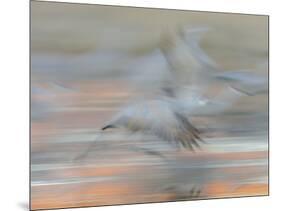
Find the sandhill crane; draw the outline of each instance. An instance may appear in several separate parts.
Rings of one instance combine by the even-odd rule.
[[[102,127],[102,131],[109,129],[124,129],[131,132],[147,134],[155,136],[177,148],[185,148],[193,151],[199,148],[203,141],[201,137],[200,132],[190,121],[190,117],[195,114],[212,114],[222,112],[229,107],[238,99],[245,94],[242,90],[238,90],[227,84],[223,90],[211,98],[204,96],[204,92],[209,88],[210,84],[221,82],[229,82],[230,79],[239,80],[241,76],[237,75],[232,76],[231,74],[225,75],[218,71],[219,69],[217,65],[200,47],[199,42],[202,35],[206,30],[205,28],[199,28],[190,30],[181,29],[178,33],[174,34],[167,39],[161,42],[159,48],[163,55],[170,70],[170,77],[162,87],[162,94],[150,100],[144,100],[140,103],[132,104],[124,108]],[[90,146],[79,158],[85,157],[91,150]]]

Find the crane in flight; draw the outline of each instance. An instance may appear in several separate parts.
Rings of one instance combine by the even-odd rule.
[[[103,126],[101,132],[111,129],[122,129],[133,133],[140,133],[154,136],[178,149],[185,149],[193,151],[199,148],[204,141],[201,135],[201,131],[191,123],[190,118],[194,115],[218,114],[224,111],[230,107],[242,96],[251,95],[245,90],[237,88],[240,81],[250,84],[253,87],[264,81],[256,76],[248,76],[240,70],[239,73],[222,71],[216,63],[207,54],[200,46],[200,41],[202,37],[208,30],[207,28],[195,28],[191,29],[181,28],[179,30],[170,34],[164,36],[159,43],[157,51],[161,53],[156,56],[160,56],[164,59],[169,70],[169,77],[161,83],[158,94],[151,99],[147,99],[123,108]],[[218,83],[222,84],[224,88],[211,97],[207,97],[205,94],[211,86]],[[93,142],[91,146],[77,158],[80,159],[86,156],[90,153],[96,142]],[[134,148],[139,149],[148,154],[161,155],[161,153],[145,148]]]

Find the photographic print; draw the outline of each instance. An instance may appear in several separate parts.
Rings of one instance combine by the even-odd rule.
[[[30,22],[30,57],[31,61],[30,80],[31,137],[30,142],[30,190],[32,210],[161,202],[255,196],[264,196],[268,195],[268,41],[268,16],[180,10],[160,9],[35,1],[31,1]]]

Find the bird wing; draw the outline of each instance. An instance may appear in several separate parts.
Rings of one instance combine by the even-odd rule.
[[[210,29],[206,27],[200,27],[198,28],[191,28],[193,29],[182,28],[179,33],[186,45],[190,48],[190,52],[196,59],[199,64],[200,62],[201,67],[205,69],[207,71],[220,69],[217,63],[201,48],[200,43],[201,40],[204,34],[208,32]]]
[[[219,69],[217,64],[210,58],[200,46],[200,42],[202,38],[203,34],[207,33],[207,28],[194,28],[189,30],[182,28],[174,33],[165,36],[162,40],[160,44],[160,48],[172,75],[175,84],[185,86],[200,87],[200,90],[203,86],[201,85],[206,85],[208,81],[206,77],[213,71]]]
[[[188,115],[197,114],[209,114],[223,112],[234,104],[242,96],[259,94],[267,91],[268,86],[266,77],[262,77],[256,74],[244,70],[226,71],[222,71],[215,61],[211,59],[205,51],[201,48],[200,43],[203,36],[208,30],[208,28],[193,28],[189,29],[182,27],[178,32],[166,37],[160,48],[167,62],[172,76],[172,80],[162,88],[165,94],[169,97],[178,98],[175,100],[176,104],[181,104],[181,108],[187,111]],[[206,95],[211,87],[220,87],[213,96],[209,97]]]
[[[253,95],[261,93],[266,93],[268,90],[268,75],[264,75],[251,72],[247,70],[238,70],[236,71],[229,71],[216,74],[216,78],[220,80],[225,81],[230,84],[233,88],[248,95]]]

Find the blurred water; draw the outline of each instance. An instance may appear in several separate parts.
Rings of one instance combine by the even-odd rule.
[[[197,25],[206,25],[214,28],[203,40],[204,49],[226,70],[250,68],[252,72],[262,73],[266,78],[267,72],[267,21],[265,17],[258,16],[228,15],[205,13],[178,12],[76,5],[38,2],[32,2],[31,116],[31,190],[32,209],[149,202],[189,199],[256,195],[266,195],[268,191],[268,94],[264,93],[257,96],[245,97],[240,100],[230,109],[221,115],[195,116],[192,121],[203,133],[202,137],[207,143],[198,152],[176,151],[153,136],[133,135],[125,131],[112,131],[101,133],[100,129],[115,113],[128,104],[151,94],[151,89],[162,81],[168,71],[164,61],[153,49],[161,33],[167,28],[175,28],[178,24]],[[161,151],[165,158],[133,150],[135,146],[143,146]],[[75,157],[90,146],[98,140],[90,155],[84,161],[74,161]],[[149,86],[143,87],[143,81],[148,81]],[[106,15],[101,11],[108,11]]]
[[[52,105],[53,109],[47,110],[41,106],[41,118],[32,119],[32,199],[34,208],[113,204],[158,201],[185,199],[193,199],[190,190],[195,187],[201,191],[199,198],[252,195],[267,194],[267,177],[268,173],[267,166],[267,115],[241,114],[239,119],[236,113],[218,117],[208,118],[203,123],[211,126],[202,137],[207,143],[202,150],[195,153],[183,151],[179,152],[171,150],[161,142],[152,137],[133,137],[125,132],[120,133],[111,131],[100,136],[100,128],[128,99],[131,94],[123,96],[115,92],[118,86],[111,81],[112,89],[107,88],[112,94],[106,92],[106,96],[98,96],[91,92],[81,92],[61,93],[56,95],[55,99],[63,99],[60,105]],[[165,159],[155,156],[133,151],[126,147],[136,145],[154,148],[163,152]],[[90,146],[98,138],[99,142],[87,158],[81,162],[72,160]],[[89,84],[83,83],[89,90],[93,90],[91,84],[96,87],[99,82],[88,81]],[[119,100],[114,99],[114,92]],[[103,81],[102,88],[107,83]],[[96,93],[100,93],[100,89],[97,89]],[[232,119],[232,123],[226,119]],[[222,187],[217,190],[216,186]]]

